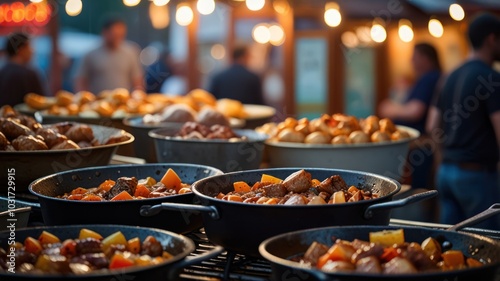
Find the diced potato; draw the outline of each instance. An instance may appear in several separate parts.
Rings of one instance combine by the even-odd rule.
[[[370,242],[373,243],[377,243],[387,247],[392,246],[395,244],[398,245],[404,244],[405,241],[403,229],[399,229],[397,230],[385,230],[377,232],[370,232],[369,237]]]
[[[280,179],[276,177],[270,175],[264,174],[261,177],[261,178],[260,182],[265,183],[272,183],[277,184],[282,182],[282,179]]]
[[[332,202],[333,204],[344,203],[346,202],[345,195],[343,191],[337,191],[339,192],[335,192],[332,196]]]
[[[152,260],[150,256],[146,255],[143,255],[141,256],[135,260],[135,264],[139,266],[145,266],[150,265],[152,264]]]
[[[178,194],[184,194],[189,193],[191,192],[191,188],[187,187],[183,187],[185,188],[181,188],[178,192]]]
[[[348,193],[353,194],[354,194],[360,190],[358,188],[354,186],[350,186],[347,191]]]
[[[168,260],[174,257],[173,256],[173,255],[165,251],[163,251],[162,256],[162,257],[164,260]]]
[[[454,268],[460,267],[465,265],[465,261],[464,256],[462,252],[457,250],[451,250],[444,252],[441,256],[445,265],[446,266]]]
[[[441,256],[441,252],[442,252],[440,243],[433,238],[429,237],[422,242],[421,246],[423,251],[425,252],[427,256],[433,260],[437,258],[438,260]]]
[[[153,178],[151,177],[147,177],[146,179],[139,180],[138,184],[142,184],[148,186],[152,186],[158,182]]]
[[[43,248],[41,244],[38,240],[31,237],[27,237],[24,242],[25,249],[26,251],[34,254],[37,255],[41,252]]]
[[[226,194],[220,193],[215,197],[218,199],[222,199],[225,195]]]
[[[169,168],[161,180],[162,183],[168,188],[175,189],[177,192],[182,186],[182,182],[180,178],[175,172],[175,171],[170,168]]]
[[[227,201],[243,202],[243,200],[240,196],[234,195],[229,195],[227,199],[229,200]]]
[[[337,243],[330,248],[327,253],[321,256],[318,260],[317,266],[318,268],[322,268],[328,261],[349,261],[350,263],[352,256],[355,252],[354,248],[345,244],[339,244]]]
[[[119,231],[110,235],[102,240],[102,247],[104,252],[112,245],[118,244],[125,245],[123,246],[127,247],[127,241],[124,235]]]
[[[271,205],[275,205],[279,202],[278,198],[271,198],[264,203],[265,204]]]
[[[38,240],[42,245],[46,244],[50,244],[59,243],[60,241],[60,239],[56,236],[53,234],[46,231],[43,231],[39,237]]]
[[[93,238],[98,240],[102,240],[104,238],[100,234],[92,230],[84,228],[83,227],[80,231],[79,235],[79,239],[82,240],[88,238]]]
[[[326,204],[325,200],[320,196],[315,196],[309,201],[308,205],[319,205]]]

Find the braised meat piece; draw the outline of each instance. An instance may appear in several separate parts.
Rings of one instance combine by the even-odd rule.
[[[326,192],[332,194],[338,191],[345,191],[349,188],[348,187],[344,180],[338,175],[334,175],[322,181],[317,187],[319,191]]]
[[[356,253],[353,254],[352,258],[351,258],[353,262],[357,262],[362,259],[366,257],[373,256],[378,258],[379,257],[384,253],[384,248],[381,246],[377,244],[372,243],[368,246],[365,246],[359,249],[357,249]]]
[[[357,272],[368,273],[381,273],[382,271],[382,267],[380,263],[379,259],[373,256],[368,256],[357,261],[356,266],[356,270]]]
[[[163,252],[163,248],[160,242],[156,240],[157,239],[152,236],[147,236],[142,245],[142,249],[141,254],[144,255],[148,255],[152,257],[154,257],[161,256]]]
[[[232,131],[230,127],[226,126],[218,125],[214,125],[210,127],[211,132],[205,137],[208,139],[228,139],[237,137],[237,135]]]
[[[301,170],[292,174],[285,179],[282,184],[289,192],[299,193],[303,192],[307,190],[311,187],[311,174],[305,171],[306,170]]]
[[[35,132],[39,135],[43,137],[44,141],[47,145],[50,149],[51,148],[56,145],[63,142],[65,140],[67,140],[67,137],[61,134],[50,128],[40,128]]]
[[[85,239],[81,239],[75,240],[76,244],[76,253],[79,255],[90,253],[97,253],[102,251],[101,248],[101,241],[97,239],[93,238],[87,238]]]
[[[277,197],[277,198],[285,196],[287,192],[287,190],[283,184],[279,183],[280,184],[270,184],[262,187],[262,188],[264,191],[264,196],[269,197]]]
[[[184,137],[189,135],[193,132],[197,132],[203,136],[203,137],[207,136],[210,132],[210,128],[204,125],[198,123],[192,122],[188,122],[184,124],[184,125],[181,129],[177,134],[177,136],[179,136]]]
[[[135,192],[136,186],[137,188],[138,180],[134,177],[121,177],[116,180],[116,181],[115,185],[104,195],[105,199],[111,199],[123,191],[127,191],[129,194],[133,195]]]
[[[22,125],[24,125],[32,130],[36,132],[38,129],[42,127],[43,126],[32,117],[25,115],[19,115],[18,117]]]
[[[105,145],[118,143],[123,142],[128,140],[130,138],[126,135],[121,135],[117,136],[113,136],[111,137],[104,143]]]
[[[386,274],[410,274],[415,273],[418,271],[416,269],[407,259],[399,257],[395,257],[390,261],[385,264],[384,265],[383,272]]]
[[[90,265],[92,268],[97,269],[107,268],[109,264],[109,262],[105,254],[103,253],[86,253],[88,254],[83,254],[79,256],[74,257],[71,259],[71,263],[86,264]]]
[[[24,136],[33,135],[33,132],[28,127],[21,124],[17,122],[14,119],[8,118],[1,123],[1,125],[0,129],[3,133],[9,140],[13,140],[20,136]]]
[[[322,255],[326,254],[329,249],[326,245],[319,243],[315,241],[309,247],[304,255],[303,260],[310,263],[312,266],[316,266],[317,261]]]
[[[64,141],[55,145],[50,149],[52,150],[56,150],[73,149],[78,149],[80,148],[76,143],[71,140],[64,140]]]
[[[27,136],[26,135],[22,135],[17,138],[13,140],[12,144],[15,149],[19,151],[26,151],[43,150],[47,150],[48,148],[46,144],[41,140],[31,135]]]
[[[5,150],[10,143],[6,137],[1,131],[0,133],[0,150]]]
[[[437,269],[437,267],[436,263],[432,261],[428,255],[421,249],[414,247],[409,246],[407,249],[405,253],[405,257],[417,268],[417,270],[423,271],[428,270]]]
[[[76,143],[83,141],[91,142],[94,138],[92,128],[87,125],[76,125],[78,126],[74,126],[68,130],[65,134],[67,138],[75,142]]]
[[[74,126],[74,124],[67,122],[62,122],[60,123],[59,123],[48,126],[48,128],[52,128],[53,129],[57,132],[61,134],[66,134],[67,131]]]
[[[283,204],[286,205],[306,205],[307,203],[307,201],[305,197],[301,195],[293,194],[295,195],[290,196],[290,198]]]

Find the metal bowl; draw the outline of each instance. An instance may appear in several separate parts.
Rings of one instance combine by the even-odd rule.
[[[260,166],[262,159],[264,147],[264,142],[268,136],[251,130],[233,130],[238,135],[245,136],[249,139],[245,141],[232,142],[225,140],[186,140],[173,138],[179,129],[165,128],[150,131],[149,136],[154,139],[157,158],[159,162],[168,162],[189,163],[202,164],[218,168],[225,172],[229,172],[243,170],[256,169]]]
[[[0,151],[0,170],[3,171],[0,176],[0,182],[4,183],[0,189],[0,193],[7,194],[9,186],[15,186],[14,190],[9,190],[21,193],[27,193],[29,184],[36,179],[45,176],[59,172],[79,168],[97,166],[108,165],[113,155],[118,147],[130,143],[134,141],[134,137],[130,134],[122,130],[96,125],[89,125],[92,129],[96,138],[98,139],[100,143],[105,143],[110,137],[120,135],[128,136],[128,140],[117,143],[92,147],[77,149],[53,150],[27,151],[15,151],[11,152],[5,151]],[[8,185],[9,179],[10,172],[12,184]]]
[[[333,168],[363,171],[382,175],[397,179],[401,178],[409,148],[410,142],[419,137],[419,133],[417,130],[403,126],[398,126],[398,129],[408,132],[411,137],[403,140],[379,143],[349,144],[342,145],[290,143],[284,142],[266,142],[266,151],[269,158],[269,167],[299,167]]]

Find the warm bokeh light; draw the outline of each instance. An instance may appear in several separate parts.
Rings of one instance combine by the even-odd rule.
[[[226,50],[224,46],[221,44],[215,44],[211,47],[211,51],[210,52],[212,57],[217,60],[220,60],[224,58],[226,54]]]
[[[342,17],[340,13],[338,4],[334,2],[330,2],[325,5],[324,19],[327,25],[331,27],[335,27],[339,25],[341,23]]]
[[[30,2],[35,3],[40,3],[44,1],[45,0],[30,0]]]
[[[65,5],[65,9],[66,13],[70,16],[76,16],[80,14],[82,10],[83,5],[81,0],[68,0]]]
[[[123,0],[124,5],[131,7],[135,6],[139,4],[141,0]]]
[[[428,29],[430,34],[435,37],[438,38],[439,38],[443,35],[444,31],[444,29],[442,23],[437,19],[430,19],[428,25]]]
[[[153,28],[158,29],[163,29],[167,27],[170,23],[170,17],[169,8],[167,5],[159,6],[155,5],[154,3],[150,3],[149,10],[149,17],[151,21]]]
[[[354,48],[358,46],[359,44],[359,40],[355,33],[351,31],[345,31],[341,36],[341,40],[344,46],[345,46],[348,48]]]
[[[154,63],[159,60],[160,55],[160,51],[155,47],[151,46],[147,46],[140,52],[140,56],[139,57],[142,64],[146,66],[152,65]]]
[[[259,24],[255,26],[252,31],[252,36],[254,40],[258,43],[263,44],[265,44],[269,42],[271,38],[271,35],[268,27],[264,24]]]
[[[11,18],[12,22],[17,23],[19,23],[23,21],[25,17],[25,7],[23,3],[19,2],[13,2],[11,8],[11,14],[12,12]]]
[[[455,4],[451,4],[449,8],[449,13],[452,19],[459,21],[463,20],[465,17],[465,12],[461,5],[454,3]]]
[[[198,0],[197,3],[197,9],[200,14],[204,15],[208,15],[215,11],[215,1],[213,0]]]
[[[190,6],[184,5],[179,5],[176,12],[176,21],[179,25],[184,26],[186,26],[192,23],[194,16],[193,11]]]
[[[154,5],[159,6],[163,6],[167,5],[170,1],[171,0],[152,0]]]
[[[367,26],[361,26],[357,28],[356,29],[356,35],[360,41],[364,43],[368,43],[371,42],[370,28]]]
[[[381,25],[377,23],[375,23],[371,28],[370,32],[371,38],[374,42],[380,43],[385,41],[387,37],[387,33],[384,27]]]
[[[257,11],[263,8],[265,4],[265,0],[246,0],[246,5],[249,10],[253,11]]]
[[[285,35],[283,28],[278,24],[272,24],[268,29],[270,34],[270,38],[269,42],[273,45],[275,46],[279,46],[283,44],[284,43]]]
[[[401,19],[399,22],[399,25],[398,34],[400,38],[403,42],[410,42],[412,41],[414,37],[414,33],[412,27],[412,25],[410,21],[405,19]]]
[[[273,7],[276,12],[280,14],[286,14],[290,9],[290,2],[289,4],[288,0],[274,0],[273,3]]]

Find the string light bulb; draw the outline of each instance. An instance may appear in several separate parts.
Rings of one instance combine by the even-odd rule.
[[[131,7],[136,6],[140,3],[141,0],[123,0],[124,5]]]
[[[371,38],[374,42],[381,43],[385,41],[387,37],[387,33],[384,27],[381,23],[381,20],[377,19],[376,19],[373,24],[370,30],[370,34]]]
[[[456,21],[460,21],[464,19],[465,17],[465,12],[462,6],[456,3],[449,5],[449,13],[452,19],[453,19]]]
[[[414,37],[414,33],[412,28],[412,24],[409,20],[403,19],[402,18],[399,22],[399,25],[398,34],[400,38],[403,42],[410,42],[412,41]]]
[[[83,6],[82,1],[80,0],[68,0],[65,5],[65,10],[68,15],[73,17],[78,15],[81,13]]]
[[[197,9],[200,14],[204,15],[208,15],[215,11],[215,1],[213,0],[198,0],[197,3]]]
[[[181,26],[186,26],[192,23],[194,16],[193,11],[190,6],[189,6],[185,4],[179,4],[176,11],[176,22]]]
[[[434,37],[438,38],[442,37],[443,33],[444,33],[444,29],[442,24],[439,20],[435,18],[431,18],[429,21],[428,26],[429,33]]]
[[[246,5],[248,9],[252,11],[256,11],[260,10],[264,7],[265,3],[265,0],[246,0]]]
[[[335,27],[339,25],[341,23],[342,17],[340,13],[339,6],[337,3],[333,2],[329,2],[325,4],[325,6],[324,19],[326,24],[331,27]]]

